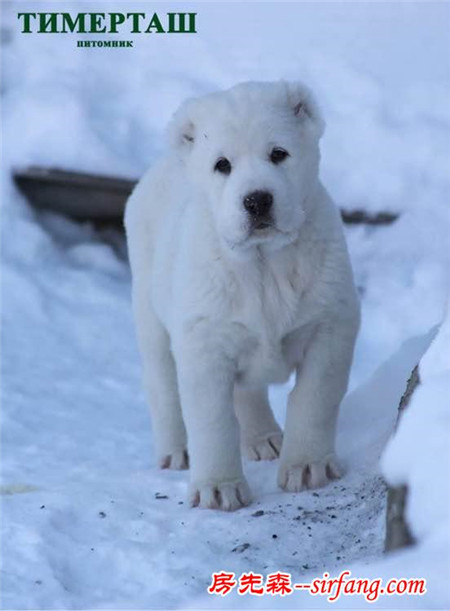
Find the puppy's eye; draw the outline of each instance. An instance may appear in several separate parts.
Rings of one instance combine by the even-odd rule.
[[[214,167],[214,170],[223,174],[228,175],[231,173],[232,166],[229,160],[223,157],[222,157],[217,160],[217,161]]]
[[[270,154],[270,161],[275,164],[277,164],[283,162],[289,155],[289,153],[284,149],[280,147],[274,147]]]

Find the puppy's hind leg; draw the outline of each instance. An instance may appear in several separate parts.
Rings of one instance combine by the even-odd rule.
[[[255,388],[248,388],[235,384],[234,393],[234,404],[241,431],[241,446],[250,460],[273,460],[279,456],[282,443],[282,432],[274,417],[269,403],[267,387]]]
[[[152,420],[153,436],[158,463],[161,468],[182,469],[188,469],[187,438],[180,405],[175,364],[170,347],[170,340],[167,332],[156,317],[148,300],[140,300],[138,295],[133,294],[133,306],[136,323],[138,341],[143,364],[144,384],[147,391],[150,407]]]

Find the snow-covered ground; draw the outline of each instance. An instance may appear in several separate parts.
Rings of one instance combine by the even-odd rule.
[[[379,458],[393,430],[398,402],[412,368],[426,351],[444,315],[449,285],[450,102],[449,3],[197,3],[177,3],[181,10],[198,10],[198,36],[136,36],[134,49],[77,49],[72,36],[18,34],[16,10],[60,10],[55,3],[2,3],[2,177],[2,583],[2,609],[127,608],[196,608],[215,605],[305,608],[327,606],[325,599],[297,593],[282,600],[271,598],[212,599],[205,593],[213,571],[291,572],[296,581],[351,566],[355,576],[427,577],[429,593],[423,598],[382,598],[378,605],[393,608],[449,608],[449,446],[450,442],[448,364],[440,357],[448,347],[448,328],[441,331],[421,367],[423,384],[383,461],[384,473],[394,482],[408,481],[411,487],[409,518],[419,546],[383,559],[385,488],[380,476]],[[315,88],[329,125],[323,143],[323,180],[341,207],[399,211],[400,219],[390,227],[346,230],[364,310],[349,394],[342,407],[337,447],[348,469],[344,479],[316,493],[286,494],[275,488],[276,463],[247,464],[245,468],[256,499],[253,505],[232,515],[188,509],[185,502],[187,474],[157,471],[152,453],[150,420],[140,384],[140,369],[130,311],[130,276],[121,237],[51,215],[35,215],[9,181],[10,167],[32,163],[138,177],[164,146],[163,125],[184,97],[256,79],[303,79]],[[278,418],[282,421],[288,386],[272,388],[272,402]],[[125,3],[83,2],[83,10],[123,10]],[[343,608],[363,606],[361,599],[340,599]],[[80,3],[64,3],[65,10],[80,11]],[[148,4],[133,3],[133,10],[150,11]],[[167,5],[152,3],[151,10],[165,11]]]

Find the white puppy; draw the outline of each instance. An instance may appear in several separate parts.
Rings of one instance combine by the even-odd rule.
[[[339,214],[319,180],[319,140],[325,127],[313,96],[303,84],[277,83],[244,83],[226,91],[187,101],[176,113],[170,126],[170,151],[143,177],[128,201],[125,218],[133,280],[133,305],[152,417],[155,444],[160,466],[177,469],[191,467],[190,497],[192,505],[231,510],[250,503],[250,493],[242,469],[240,444],[252,460],[280,458],[278,484],[290,492],[321,486],[339,475],[334,446],[338,406],[346,390],[359,321],[359,307]],[[294,370],[297,382],[289,397],[284,439],[268,403],[268,384],[285,382]]]

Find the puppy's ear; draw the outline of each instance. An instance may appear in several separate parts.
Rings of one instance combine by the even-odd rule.
[[[325,122],[322,116],[320,109],[314,96],[310,89],[302,83],[287,83],[288,91],[288,100],[293,113],[298,119],[302,123],[309,129],[312,129],[318,139],[323,135],[325,127]]]
[[[173,116],[168,126],[168,136],[170,145],[174,149],[187,152],[193,147],[196,136],[196,130],[193,118],[193,110],[196,100],[194,99],[190,99],[183,103]]]

